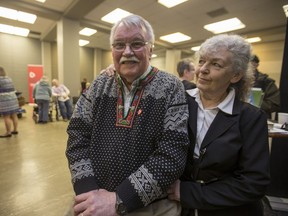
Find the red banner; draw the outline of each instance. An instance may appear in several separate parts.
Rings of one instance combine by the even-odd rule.
[[[33,96],[33,88],[36,83],[42,78],[43,74],[43,66],[41,65],[28,65],[28,79],[29,97],[29,103],[34,103]]]

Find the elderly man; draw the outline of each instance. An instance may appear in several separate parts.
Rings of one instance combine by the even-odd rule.
[[[191,81],[195,78],[194,77],[195,68],[193,63],[192,60],[188,59],[182,59],[184,60],[180,60],[177,65],[177,70],[179,77],[182,82],[184,86],[185,90],[193,89],[196,88],[196,84]]]
[[[132,15],[117,22],[112,28],[110,38],[113,60],[116,72],[115,76],[109,76],[105,73],[100,75],[91,85],[87,92],[81,96],[77,103],[67,130],[69,136],[66,153],[72,177],[72,182],[76,195],[74,209],[75,215],[85,216],[96,215],[160,215],[171,216],[180,215],[180,206],[176,202],[168,200],[166,190],[182,173],[185,167],[188,144],[187,126],[188,110],[182,83],[177,77],[162,71],[150,65],[154,38],[153,30],[150,24],[140,16]]]

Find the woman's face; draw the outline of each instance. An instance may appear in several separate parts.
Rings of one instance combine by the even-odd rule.
[[[199,57],[198,65],[196,65],[196,69],[195,74],[196,76],[197,86],[201,92],[208,94],[216,94],[220,95],[226,92],[229,87],[231,83],[236,83],[241,79],[242,75],[233,71],[233,63],[232,59],[233,57],[231,53],[225,49],[219,49],[217,52],[209,53]]]

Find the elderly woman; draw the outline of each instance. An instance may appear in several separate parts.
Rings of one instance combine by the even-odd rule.
[[[49,118],[49,106],[52,93],[51,87],[49,83],[49,79],[47,76],[43,76],[40,80],[40,81],[36,83],[33,89],[33,97],[35,100],[38,106],[39,114],[39,118],[38,123],[42,124],[46,124],[48,122]]]
[[[18,129],[18,120],[17,113],[19,110],[19,106],[17,97],[15,93],[16,92],[11,78],[7,76],[5,71],[3,67],[0,67],[0,115],[3,116],[4,121],[5,125],[6,131],[7,132],[2,135],[0,135],[0,138],[7,138],[12,136],[12,134],[14,135],[18,134],[17,127]],[[13,131],[12,128],[12,124],[13,126]]]
[[[249,63],[251,52],[251,47],[242,37],[235,35],[217,35],[205,41],[201,46],[196,67],[197,89],[188,90],[189,117],[190,148],[186,168],[182,178],[174,183],[168,191],[169,199],[180,201],[183,209],[181,215],[218,216],[258,216],[263,215],[263,210],[261,200],[269,183],[269,154],[267,120],[264,112],[257,108],[245,102],[252,82],[252,74]]]

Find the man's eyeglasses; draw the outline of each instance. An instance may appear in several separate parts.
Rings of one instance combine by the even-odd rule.
[[[113,47],[115,51],[117,51],[121,52],[125,50],[127,45],[129,46],[132,51],[140,51],[143,47],[149,43],[150,42],[138,41],[133,41],[129,43],[121,42],[116,42],[112,44],[112,48]]]

